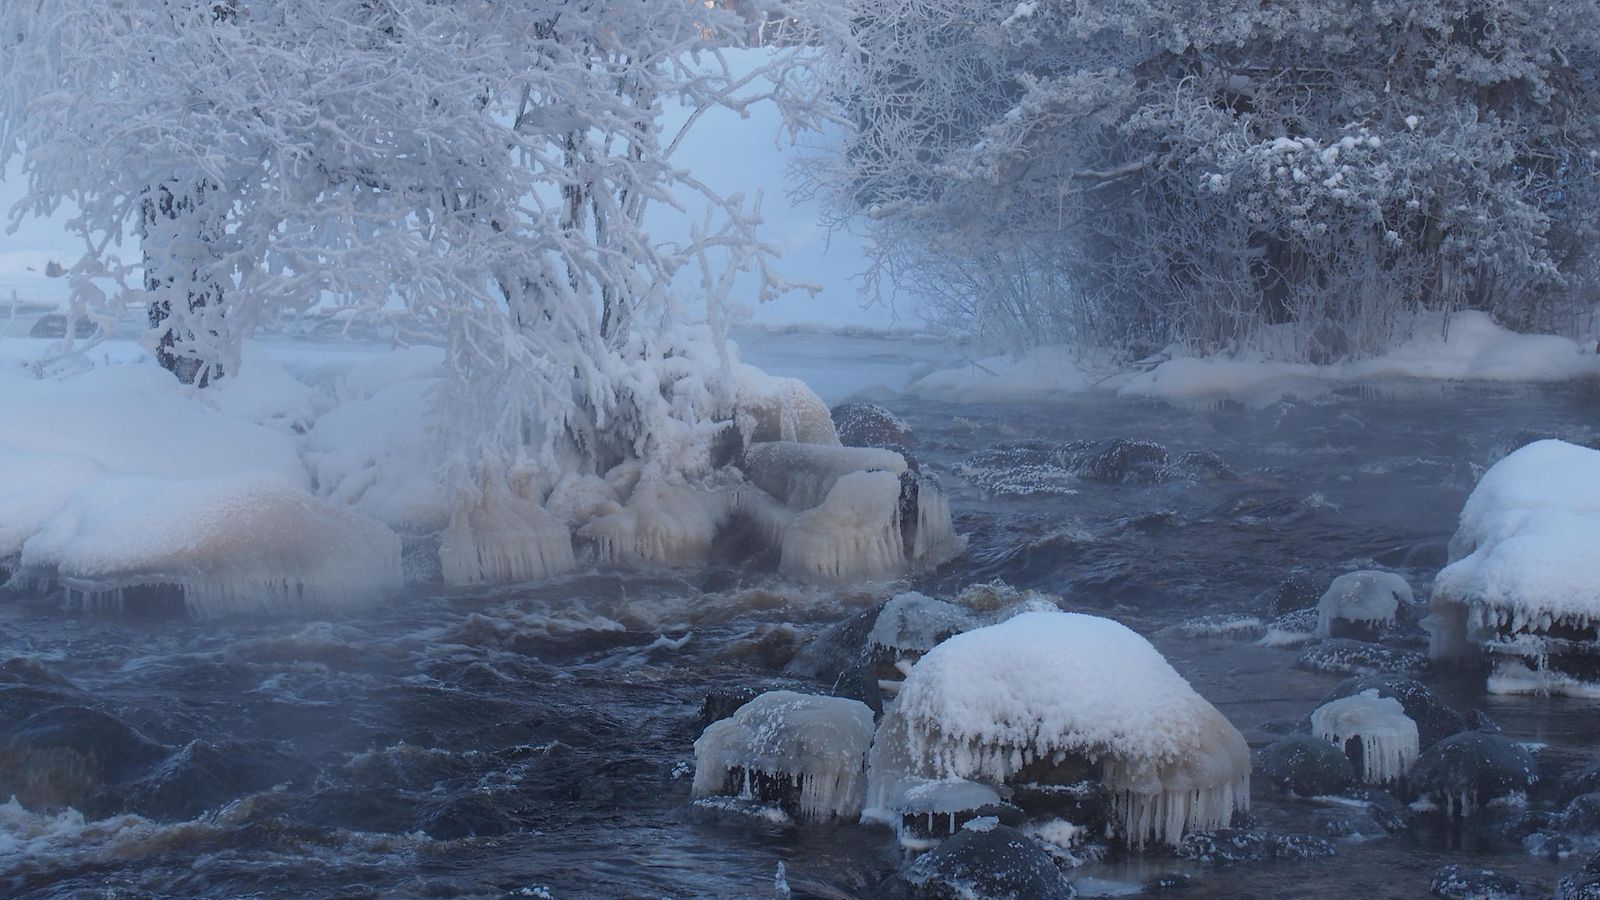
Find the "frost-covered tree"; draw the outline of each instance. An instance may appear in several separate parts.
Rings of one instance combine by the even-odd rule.
[[[931,297],[935,314],[999,339],[1025,342],[1081,340],[1144,351],[1178,340],[1205,350],[1259,346],[1312,360],[1368,352],[1394,341],[1422,310],[1484,309],[1525,330],[1570,327],[1596,284],[1596,204],[1600,199],[1600,10],[1593,4],[1549,4],[1518,0],[1339,0],[1323,3],[1261,3],[1256,0],[1027,0],[891,0],[858,8],[854,23],[860,51],[839,54],[832,71],[836,100],[856,123],[842,154],[816,173],[843,215],[864,214],[878,240],[881,269]]]
[[[74,268],[77,313],[114,315],[130,301],[147,304],[156,358],[185,381],[204,386],[238,369],[241,339],[284,313],[335,300],[393,322],[403,338],[443,342],[448,375],[437,393],[438,468],[455,493],[446,520],[394,524],[440,537],[443,574],[454,581],[531,577],[571,566],[574,529],[607,561],[688,564],[705,557],[715,534],[734,519],[753,520],[768,545],[782,545],[784,570],[835,579],[888,572],[955,547],[943,501],[892,453],[840,448],[825,406],[802,385],[741,366],[723,337],[727,303],[741,273],[754,272],[760,299],[792,287],[768,267],[774,250],[759,237],[760,195],[721,195],[672,157],[705,110],[775,102],[792,130],[824,113],[823,80],[805,74],[819,47],[848,38],[831,4],[744,0],[735,8],[674,0],[580,3],[563,0],[110,0],[23,0],[0,9],[0,165],[17,157],[30,192],[14,217],[73,203],[86,252]],[[659,240],[645,224],[651,205],[688,217],[687,239]],[[141,243],[138,263],[117,259],[112,249],[131,236]],[[831,445],[811,452],[786,447],[785,440]],[[673,294],[692,283],[693,307]],[[751,52],[752,35],[772,47]]]

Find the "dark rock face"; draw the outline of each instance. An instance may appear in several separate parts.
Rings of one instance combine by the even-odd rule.
[[[1511,900],[1525,896],[1519,879],[1487,869],[1451,864],[1437,869],[1430,878],[1430,891],[1433,895],[1451,900]]]
[[[908,888],[907,896],[922,900],[954,900],[975,896],[1000,900],[1071,900],[1075,895],[1075,889],[1047,854],[1018,831],[1002,824],[984,830],[964,829],[918,859],[900,878]]]
[[[1377,690],[1380,696],[1394,699],[1400,702],[1404,711],[1418,726],[1420,746],[1424,749],[1448,736],[1461,732],[1468,726],[1464,717],[1439,698],[1426,685],[1408,678],[1377,675],[1358,678],[1341,683],[1329,697],[1329,701],[1357,695],[1367,690]]]
[[[1197,832],[1186,835],[1177,850],[1178,857],[1222,865],[1227,865],[1268,860],[1306,860],[1327,858],[1335,855],[1336,851],[1332,843],[1324,839],[1307,835],[1273,835],[1261,829],[1220,829],[1212,832]]]
[[[883,698],[876,675],[871,666],[861,665],[844,671],[835,679],[830,692],[832,696],[856,700],[863,703],[873,711],[875,721],[882,717],[884,709]]]
[[[700,726],[701,730],[713,723],[732,716],[738,709],[758,696],[759,692],[752,688],[743,686],[714,689],[707,694],[701,708],[700,717]]]
[[[1272,743],[1260,751],[1258,769],[1263,779],[1278,790],[1302,796],[1338,794],[1355,783],[1356,776],[1349,760],[1340,749],[1328,741],[1308,735],[1292,735]]]
[[[841,443],[846,446],[895,449],[916,447],[917,437],[906,423],[887,409],[876,404],[857,402],[846,402],[834,406],[829,412]]]
[[[1236,481],[1239,477],[1218,454],[1205,450],[1190,450],[1179,454],[1161,473],[1163,480],[1212,481]]]
[[[1530,753],[1518,744],[1502,736],[1477,732],[1464,732],[1439,741],[1420,755],[1409,777],[1413,790],[1437,803],[1450,815],[1466,815],[1490,801],[1530,787],[1537,779],[1535,764]]]
[[[817,679],[832,684],[845,671],[868,662],[866,650],[868,639],[882,609],[881,604],[830,627],[802,647],[784,669],[787,674]]]
[[[29,338],[51,338],[58,339],[66,337],[69,329],[69,317],[61,314],[48,314],[39,318],[30,329]],[[70,323],[74,339],[85,339],[95,336],[100,330],[96,324],[86,318],[74,317]]]
[[[1561,816],[1561,826],[1568,831],[1585,834],[1600,833],[1600,792],[1579,795],[1570,801]]]
[[[1422,653],[1395,649],[1379,644],[1339,638],[1317,642],[1307,647],[1296,661],[1296,666],[1306,670],[1357,675],[1408,675],[1427,668],[1427,659]]]
[[[164,755],[162,748],[130,725],[109,714],[83,706],[52,706],[34,713],[13,726],[0,749],[0,795],[15,795],[22,804],[35,810],[71,806],[83,809],[90,799],[110,785],[123,781],[153,764]]]
[[[1270,595],[1268,602],[1269,611],[1274,615],[1281,615],[1302,610],[1314,610],[1318,605],[1323,589],[1322,580],[1314,578],[1307,572],[1294,572],[1284,579]]]

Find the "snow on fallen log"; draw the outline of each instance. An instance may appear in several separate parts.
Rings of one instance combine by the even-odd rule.
[[[1558,652],[1572,644],[1594,646],[1600,636],[1600,512],[1600,451],[1555,440],[1542,440],[1521,448],[1488,469],[1464,505],[1457,531],[1450,543],[1450,562],[1435,579],[1428,621],[1431,656],[1437,660],[1471,659],[1489,649],[1500,667],[1514,671],[1517,677],[1490,681],[1491,688],[1512,692],[1537,691],[1582,692],[1581,682],[1594,680],[1594,673],[1580,662],[1582,654]],[[1582,669],[1572,673],[1563,669],[1576,662]]]
[[[861,812],[867,750],[872,740],[874,723],[871,709],[856,700],[773,691],[758,696],[738,709],[731,717],[710,724],[695,743],[696,765],[693,787],[694,797],[738,796],[781,805],[801,819],[856,818]]]
[[[322,611],[375,603],[401,587],[400,541],[390,529],[361,515],[325,504],[292,482],[269,473],[249,473],[209,479],[182,480],[135,477],[105,479],[81,489],[22,546],[20,577],[36,580],[54,578],[88,605],[120,606],[130,589],[169,586],[180,590],[187,610],[197,618],[247,612]]]
[[[869,801],[880,814],[906,786],[924,779],[965,779],[998,786],[1039,767],[1088,767],[1110,794],[1114,829],[1132,847],[1155,841],[1174,845],[1186,832],[1226,827],[1234,811],[1248,808],[1251,759],[1242,735],[1183,679],[1145,639],[1112,620],[1072,613],[1032,612],[946,639],[915,664],[900,691],[894,711],[885,719],[872,752]]]

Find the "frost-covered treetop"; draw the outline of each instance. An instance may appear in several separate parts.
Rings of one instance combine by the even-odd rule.
[[[1090,756],[1136,757],[1153,764],[1171,763],[1192,754],[1214,734],[1217,711],[1188,684],[1147,640],[1116,621],[1077,613],[1028,612],[999,624],[954,636],[929,652],[915,666],[898,694],[897,711],[907,719],[913,733],[937,734],[941,740],[1031,752],[1038,757],[1061,751]]]

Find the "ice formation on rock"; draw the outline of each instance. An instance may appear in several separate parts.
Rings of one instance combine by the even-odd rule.
[[[719,530],[731,511],[729,495],[723,491],[672,483],[654,476],[640,479],[625,506],[605,511],[584,525],[578,533],[596,542],[601,561],[615,565],[654,565],[688,567],[703,565]]]
[[[823,504],[839,479],[849,474],[865,471],[884,471],[898,476],[908,470],[906,461],[900,454],[887,450],[787,442],[754,443],[746,449],[743,470],[753,483],[789,507],[800,511]]]
[[[853,818],[861,814],[866,756],[873,734],[873,717],[870,708],[854,700],[801,694],[789,691],[774,691],[760,695],[743,706],[730,717],[710,724],[695,743],[696,761],[693,794],[698,798],[722,795],[757,796],[764,794],[787,795],[800,819]]]
[[[769,375],[749,364],[739,364],[736,368],[735,424],[746,446],[756,442],[797,442],[838,446],[840,442],[828,408],[806,384],[798,379]]]
[[[805,580],[833,583],[867,579],[904,572],[906,565],[900,515],[901,478],[889,471],[852,472],[838,479],[822,504],[798,514],[784,531],[779,568],[782,573]]]
[[[537,580],[570,571],[575,565],[570,533],[566,525],[536,502],[513,493],[502,485],[496,484],[485,489],[483,498],[475,505],[456,510],[442,536],[439,553],[443,578],[450,584],[502,583]]]
[[[1317,637],[1349,637],[1367,640],[1376,638],[1384,626],[1393,624],[1399,604],[1413,602],[1412,590],[1404,578],[1389,572],[1366,570],[1346,573],[1335,578],[1318,603]]]
[[[293,483],[269,473],[251,473],[207,479],[116,478],[100,481],[79,490],[21,547],[20,575],[35,579],[54,578],[88,603],[120,605],[134,588],[177,587],[189,611],[197,617],[252,611],[319,610],[373,602],[401,587],[400,542],[390,529],[363,516],[327,505]]]
[[[970,611],[949,602],[938,600],[917,592],[903,592],[892,597],[880,610],[867,640],[869,650],[880,649],[898,656],[925,653],[945,639],[976,627],[980,622]]]
[[[1374,784],[1384,784],[1397,781],[1406,775],[1419,754],[1419,735],[1416,723],[1406,715],[1398,700],[1379,696],[1377,690],[1367,690],[1355,696],[1334,700],[1316,709],[1311,716],[1312,729],[1320,737],[1342,748],[1348,748],[1350,742],[1359,741],[1363,782]]]
[[[1242,736],[1220,713],[1193,690],[1145,639],[1112,620],[1072,613],[1030,612],[950,638],[921,658],[905,681],[893,712],[886,717],[872,751],[868,799],[873,808],[893,807],[895,797],[918,779],[967,779],[998,786],[1031,766],[1087,763],[1110,793],[1115,829],[1128,844],[1176,843],[1186,831],[1226,826],[1235,810],[1247,808],[1250,756]]]
[[[1435,660],[1471,658],[1481,651],[1498,660],[1504,677],[1491,678],[1491,690],[1582,692],[1584,684],[1600,680],[1600,552],[1600,451],[1554,440],[1542,440],[1520,448],[1489,468],[1465,503],[1450,548],[1450,563],[1436,577],[1426,625],[1431,633],[1430,652]]]

